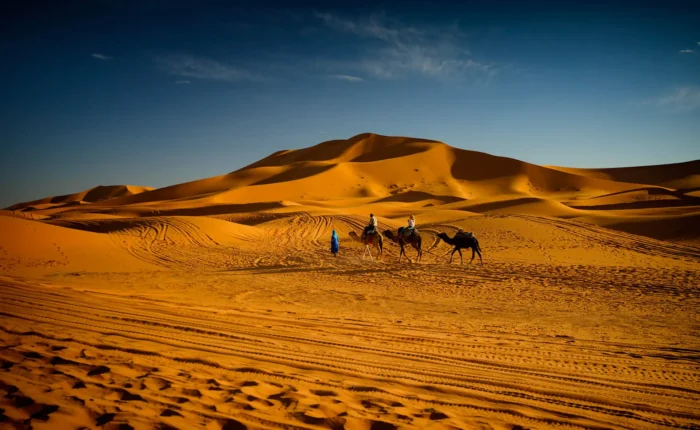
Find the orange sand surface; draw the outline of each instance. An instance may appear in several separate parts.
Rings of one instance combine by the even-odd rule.
[[[224,175],[158,189],[136,186],[100,186],[78,193],[17,204],[0,212],[0,429],[69,429],[473,429],[609,428],[624,429],[700,428],[700,160],[673,165],[607,169],[579,169],[543,166],[456,148],[430,140],[364,134],[299,150],[281,151],[240,170]],[[382,260],[361,259],[365,247],[349,238],[367,224],[369,213],[377,214],[381,231],[406,225],[408,215],[415,214],[424,252],[421,262],[398,261],[399,247],[385,237]],[[482,249],[483,265],[466,249],[449,264],[452,247],[436,237],[442,231],[451,236],[460,228],[474,233]],[[330,231],[340,234],[340,256],[329,254]],[[406,254],[415,261],[416,251],[409,247]]]

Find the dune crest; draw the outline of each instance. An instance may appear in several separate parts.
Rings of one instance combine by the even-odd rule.
[[[584,176],[623,182],[628,182],[653,185],[681,190],[687,190],[700,188],[700,160],[687,161],[688,162],[659,165],[631,167],[588,169],[548,166],[553,169]]]

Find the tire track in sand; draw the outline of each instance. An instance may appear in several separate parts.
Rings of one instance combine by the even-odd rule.
[[[581,359],[607,365],[604,378],[587,373],[583,367],[558,368],[546,365],[567,355],[558,343],[529,340],[538,347],[536,352],[492,344],[471,346],[468,340],[448,342],[429,336],[407,337],[392,326],[365,328],[336,322],[323,328],[334,334],[332,342],[318,338],[319,324],[280,316],[238,314],[213,320],[208,315],[122,297],[117,298],[3,282],[3,338],[6,345],[0,352],[3,362],[15,369],[6,382],[17,386],[28,381],[42,385],[64,377],[79,378],[87,387],[105,393],[104,411],[109,408],[110,392],[124,398],[123,389],[132,394],[138,380],[111,370],[109,379],[86,378],[78,366],[49,364],[48,350],[56,363],[72,361],[92,366],[128,363],[156,369],[168,361],[193,378],[174,378],[172,374],[158,376],[172,380],[168,389],[153,391],[146,386],[136,392],[148,403],[164,410],[179,405],[175,399],[183,392],[205,394],[188,398],[178,414],[211,422],[226,419],[225,406],[235,407],[235,418],[248,427],[277,428],[326,428],[383,421],[395,426],[422,427],[435,420],[461,428],[467,427],[471,417],[482,414],[511,425],[541,428],[568,426],[584,428],[689,428],[700,419],[693,409],[700,396],[692,387],[698,383],[697,361],[671,361],[653,357],[656,351],[649,351],[636,366],[651,373],[668,366],[690,378],[679,385],[641,384],[622,370],[630,363],[629,357],[607,353],[608,345],[588,345]],[[24,343],[26,338],[40,336],[47,348],[27,359],[27,348],[36,348],[37,341]],[[136,424],[140,418],[139,409],[123,408],[117,415]],[[96,350],[91,360],[80,358],[75,349]],[[209,378],[217,381],[219,390],[209,393]],[[71,329],[72,339],[61,338],[62,327]],[[508,364],[508,357],[524,356],[518,365]],[[79,390],[66,388],[64,394],[80,397]],[[44,374],[51,366],[58,367],[62,374]],[[271,414],[274,408],[284,408],[285,414]],[[267,330],[265,326],[282,324],[277,330]],[[128,317],[115,309],[130,309]],[[261,394],[259,387],[276,387]],[[376,381],[386,388],[376,388]]]

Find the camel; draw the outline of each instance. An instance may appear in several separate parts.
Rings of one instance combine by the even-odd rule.
[[[461,249],[472,249],[472,258],[469,263],[471,264],[475,257],[475,253],[479,255],[481,264],[483,265],[483,259],[482,261],[481,250],[478,241],[474,236],[465,234],[457,234],[451,238],[445,233],[438,233],[438,237],[448,244],[454,246],[454,248],[450,256],[450,264],[451,264],[453,256],[456,251],[460,254],[461,264],[463,264],[463,259]]]
[[[395,236],[391,230],[385,230],[384,234],[387,238],[400,246],[401,250],[400,249],[399,262],[400,262],[403,255],[405,255],[410,262],[411,260],[405,252],[405,245],[410,244],[418,253],[416,262],[419,262],[422,257],[422,240],[420,235],[416,232],[413,234],[407,236],[403,234],[402,229],[399,229],[399,233]]]
[[[374,261],[371,253],[370,246],[375,246],[378,250],[378,258],[380,261],[383,251],[383,239],[381,235],[376,231],[363,236],[362,238],[353,231],[352,230],[349,234],[350,237],[359,242],[365,244],[365,251],[363,254],[362,259],[364,259],[368,251],[370,258]]]

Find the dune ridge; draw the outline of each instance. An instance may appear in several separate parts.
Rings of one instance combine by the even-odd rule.
[[[153,187],[128,185],[120,185],[104,186],[100,185],[77,193],[52,197],[48,197],[28,202],[18,203],[7,208],[7,210],[38,210],[50,208],[52,205],[90,203],[133,195],[153,190]]]
[[[680,190],[684,190],[697,189],[700,185],[700,160],[687,161],[688,162],[646,166],[590,169],[572,168],[553,166],[547,166],[553,169],[584,176],[623,182],[641,183],[660,186]]]

